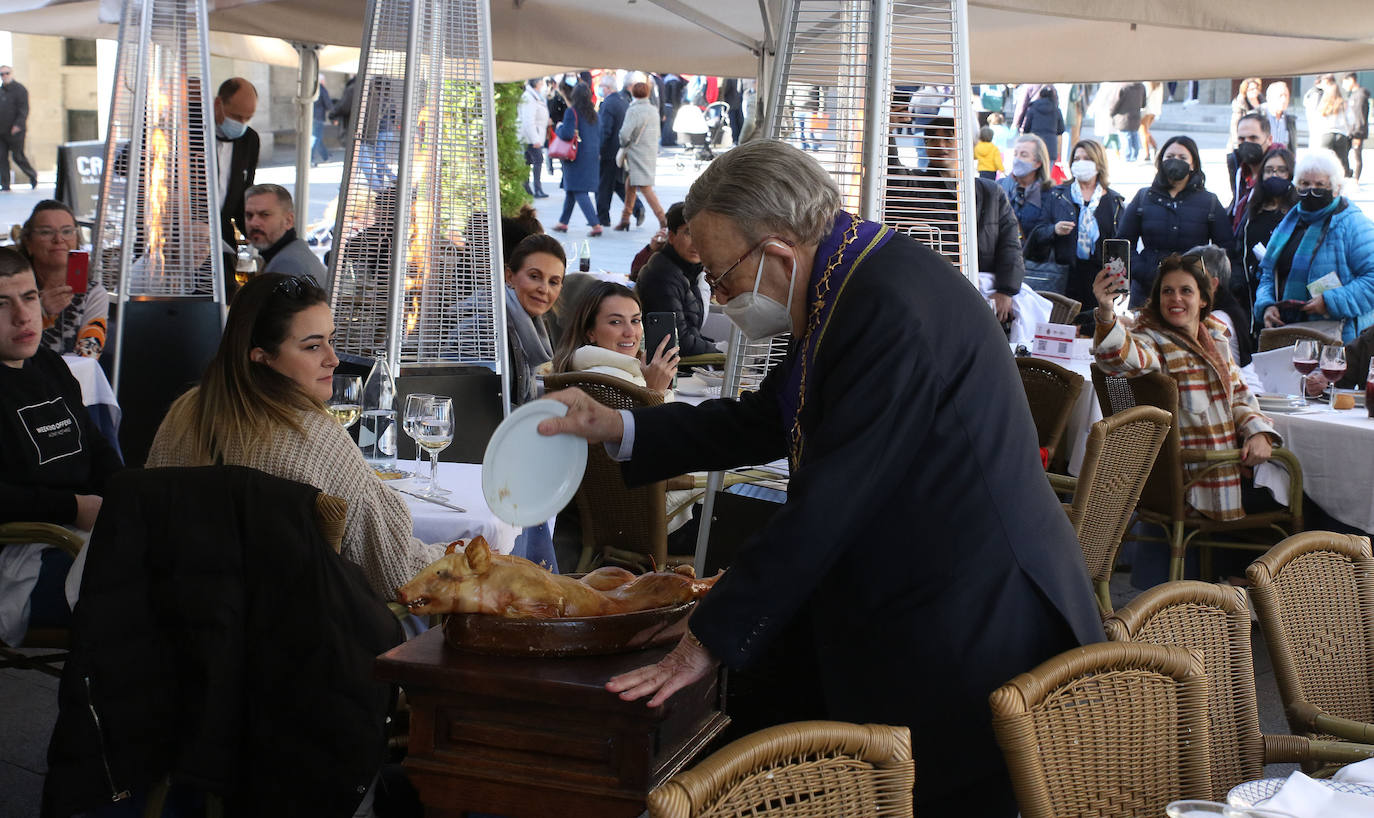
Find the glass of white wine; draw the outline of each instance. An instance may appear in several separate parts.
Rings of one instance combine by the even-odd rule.
[[[418,421],[425,413],[426,404],[433,399],[435,395],[424,393],[414,393],[407,396],[402,419],[402,428],[405,434],[416,442],[414,475],[418,478],[420,474],[421,460],[421,448],[418,443],[416,425]]]
[[[359,419],[361,412],[361,394],[362,388],[361,377],[354,375],[336,375],[332,379],[333,392],[327,406],[329,412],[347,430]]]
[[[429,453],[431,462],[430,485],[421,495],[429,497],[443,497],[451,493],[439,487],[437,481],[437,466],[439,454],[452,443],[454,436],[452,402],[450,397],[434,396],[424,404],[425,410],[415,423],[417,444]]]

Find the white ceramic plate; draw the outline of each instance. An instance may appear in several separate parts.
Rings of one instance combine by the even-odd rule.
[[[724,373],[718,370],[700,369],[695,369],[693,377],[712,387],[719,387],[723,385]]]
[[[692,397],[705,396],[708,388],[707,384],[694,376],[679,379],[675,387],[675,391],[679,394]]]
[[[1269,778],[1254,781],[1244,782],[1231,789],[1228,794],[1228,804],[1233,807],[1249,807],[1260,806],[1275,795],[1288,779],[1284,778]],[[1374,786],[1362,784],[1340,782],[1327,779],[1311,779],[1316,783],[1339,792],[1374,797]]]
[[[568,434],[546,436],[539,434],[537,426],[544,419],[566,415],[567,407],[558,401],[536,400],[514,410],[496,429],[485,451],[481,476],[484,498],[494,514],[507,523],[518,526],[536,525],[554,517],[573,497],[585,472],[588,444],[584,439]]]

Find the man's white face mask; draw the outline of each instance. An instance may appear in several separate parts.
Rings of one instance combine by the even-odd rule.
[[[722,310],[727,318],[738,327],[747,338],[754,341],[761,340],[793,330],[790,308],[793,296],[793,286],[796,270],[796,260],[794,254],[788,282],[788,297],[785,305],[759,292],[762,268],[767,255],[761,253],[753,290],[731,298]],[[768,241],[762,247],[772,244],[784,246],[781,242]]]

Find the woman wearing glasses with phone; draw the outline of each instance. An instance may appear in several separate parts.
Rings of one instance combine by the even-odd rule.
[[[32,265],[39,288],[43,312],[43,345],[61,354],[75,353],[87,357],[99,357],[105,344],[109,296],[103,285],[88,283],[86,267],[81,266],[69,275],[69,255],[80,246],[80,234],[73,212],[68,206],[55,200],[45,200],[38,203],[23,226],[21,234],[21,249]]]
[[[219,348],[199,384],[173,403],[154,440],[146,465],[150,467],[197,466],[216,464],[245,466],[313,486],[349,502],[341,555],[360,566],[374,592],[383,600],[393,599],[395,590],[444,553],[445,544],[426,545],[412,536],[412,521],[405,503],[376,476],[345,429],[325,409],[333,391],[333,374],[339,362],[333,350],[334,321],[325,293],[312,278],[267,273],[254,278],[235,295]]]

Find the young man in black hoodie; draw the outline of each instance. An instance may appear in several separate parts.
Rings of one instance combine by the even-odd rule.
[[[26,521],[54,523],[89,532],[100,508],[102,487],[109,476],[122,467],[119,455],[95,428],[83,404],[80,387],[59,355],[41,346],[42,313],[34,274],[27,261],[13,249],[0,247],[0,522]],[[60,549],[10,545],[0,555],[0,638],[12,645],[18,643],[28,625],[61,626],[70,615],[63,586],[72,558]]]

